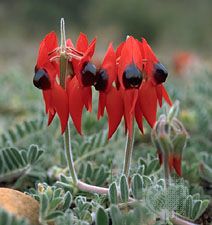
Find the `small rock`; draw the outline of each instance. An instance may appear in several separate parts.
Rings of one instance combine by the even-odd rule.
[[[23,218],[28,219],[29,222],[33,225],[40,225],[39,220],[39,205],[37,201],[31,197],[21,192],[12,189],[6,188],[0,188],[0,207],[5,210],[14,215],[18,218]]]

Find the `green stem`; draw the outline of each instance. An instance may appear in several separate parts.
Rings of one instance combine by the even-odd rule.
[[[183,219],[179,217],[175,216],[174,217],[170,219],[173,224],[176,225],[198,225],[196,224],[191,222]]]
[[[67,127],[65,131],[64,138],[65,146],[66,160],[68,165],[69,171],[69,172],[72,178],[74,184],[77,184],[78,179],[77,176],[74,166],[74,162],[73,159],[71,143],[70,136],[70,132],[69,125],[67,125]]]
[[[65,149],[66,159],[68,166],[71,177],[72,175],[73,183],[76,184],[77,184],[78,179],[77,176],[74,166],[72,151],[70,136],[69,124],[67,124],[67,125],[64,136],[64,145]],[[61,52],[60,57],[60,84],[65,90],[65,83],[67,70],[67,66],[68,62],[65,52]]]
[[[134,138],[134,124],[133,122],[133,127],[132,136],[130,136],[128,132],[127,137],[125,151],[124,163],[123,168],[123,174],[125,174],[127,178],[129,175],[129,173],[131,161],[133,148]]]

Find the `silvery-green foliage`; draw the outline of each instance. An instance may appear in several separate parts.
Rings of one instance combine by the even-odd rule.
[[[5,147],[15,146],[19,146],[21,142],[22,142],[30,136],[34,136],[36,133],[40,132],[45,129],[46,129],[46,125],[44,117],[40,117],[39,119],[36,119],[28,121],[23,121],[22,123],[18,124],[15,125],[14,128],[9,129],[9,130],[2,134],[1,133],[1,137],[0,146]]]
[[[33,173],[33,167],[38,161],[43,153],[43,149],[39,149],[37,145],[30,145],[28,149],[27,150],[23,149],[18,149],[14,147],[9,147],[1,149],[0,150],[0,182],[10,182],[16,180],[21,177],[25,175],[30,175],[30,173]]]
[[[179,183],[171,183],[168,187],[164,188],[161,184],[157,184],[151,187],[146,193],[145,198],[145,202],[146,202],[149,209],[153,212],[159,215],[164,212],[166,212],[168,217],[172,216],[173,212],[175,212],[193,221],[194,221],[201,216],[208,206],[209,202],[208,200],[202,200],[200,199],[200,195],[196,194],[192,196],[193,195],[189,195],[189,191],[188,187],[183,184]]]
[[[88,223],[92,223],[93,219],[91,213],[92,205],[91,203],[87,201],[86,197],[81,196],[77,196],[79,197],[76,197],[75,201],[74,201],[76,206],[73,210],[74,214],[77,218],[79,220],[84,221]]]
[[[211,186],[212,188],[212,155],[205,152],[206,153],[202,153],[202,160],[201,160],[199,169],[200,175],[201,178],[209,183]]]
[[[64,190],[55,186],[48,186],[48,185],[44,183],[45,184],[38,184],[38,186],[37,190],[33,189],[30,190],[30,194],[37,200],[38,200],[40,204],[39,217],[40,222],[44,222],[45,223],[50,221],[54,221],[57,217],[63,216],[66,211],[67,210],[68,210],[72,201],[72,196],[70,192],[64,192]]]
[[[141,157],[138,159],[138,163],[137,172],[138,173],[141,175],[147,175],[147,176],[157,172],[160,168],[160,164],[159,163],[158,158],[156,158],[152,156],[149,154],[147,154],[147,158],[145,159]]]
[[[2,209],[0,209],[0,225],[30,225],[27,221],[26,219],[19,219],[17,218],[13,215],[9,213]]]

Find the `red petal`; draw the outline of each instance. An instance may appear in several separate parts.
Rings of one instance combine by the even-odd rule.
[[[163,97],[167,103],[171,106],[172,106],[172,102],[168,95],[168,92],[167,94],[166,90],[163,85],[161,85],[162,89],[162,93]]]
[[[123,114],[123,102],[119,91],[118,91],[113,87],[112,87],[107,95],[106,102],[106,108],[108,116],[108,122],[109,126],[108,139],[112,137],[113,133],[115,132],[121,121]]]
[[[96,41],[96,38],[94,38],[90,44],[85,54],[86,55],[90,57],[90,59],[93,55],[95,50]]]
[[[107,88],[105,91],[105,92],[109,91],[109,88],[110,90],[112,84],[116,78],[116,56],[115,52],[111,43],[110,44],[104,58],[101,68],[106,70],[109,77],[108,81]]]
[[[157,97],[155,87],[151,84],[152,83],[147,81],[147,82],[142,83],[141,88],[139,91],[139,99],[142,112],[145,118],[151,127],[153,127],[156,121],[157,105]]]
[[[53,108],[54,108],[58,115],[60,120],[61,126],[61,132],[63,133],[65,130],[67,125],[69,112],[68,109],[68,97],[66,91],[59,85],[55,82],[54,86],[51,91],[52,93],[51,103]]]
[[[151,47],[150,46],[147,42],[145,38],[142,38],[142,42],[141,43],[143,47],[144,54],[144,58],[148,60],[148,61],[152,61],[153,63],[157,63],[158,61],[158,60]]]
[[[116,58],[120,57],[121,53],[122,50],[125,43],[126,42],[122,42],[122,44],[121,42],[117,48],[116,53]]]
[[[119,81],[123,89],[124,89],[123,82],[122,84],[123,73],[127,66],[133,63],[141,70],[142,70],[142,57],[139,46],[138,41],[131,36],[129,37],[128,37],[122,49],[119,63],[118,70],[118,75]]]
[[[53,114],[50,110],[48,113],[48,127],[50,125],[55,115],[55,110],[53,110]]]
[[[71,39],[67,39],[66,42],[67,47],[69,47],[73,48],[74,46],[74,45]]]
[[[102,92],[99,92],[99,96],[98,111],[98,116],[97,114],[98,121],[104,114],[104,109],[106,105],[106,94]]]
[[[46,64],[41,67],[44,68],[47,72],[49,76],[51,84],[51,86],[54,85],[54,80],[55,82],[56,75],[59,75],[59,70],[60,72],[58,64],[55,64],[55,62],[53,63],[47,62]]]
[[[129,131],[129,136],[132,136],[133,122],[135,112],[135,108],[136,102],[138,98],[138,90],[133,89],[131,90],[126,90],[122,91],[122,95],[124,103],[124,111],[125,119],[127,127],[128,133]]]
[[[88,40],[87,36],[83,33],[80,33],[79,37],[78,37],[76,45],[76,49],[81,52],[86,52],[86,51],[88,48]]]
[[[38,54],[36,67],[41,68],[42,68],[42,67],[48,60],[48,53],[47,48],[45,44],[45,41],[42,41],[40,44],[39,50]]]
[[[173,166],[177,174],[180,176],[182,175],[181,166],[181,158],[182,157],[178,156],[175,155],[173,159]]]
[[[157,85],[156,87],[156,91],[157,97],[160,107],[162,106],[162,96],[163,98],[162,93],[162,85]]]
[[[85,62],[89,62],[91,59],[93,55],[95,50],[96,38],[91,42],[91,43],[85,53],[83,57],[80,61],[81,62],[75,61],[77,60],[72,60],[73,62],[74,70],[79,82],[80,82],[80,85],[83,86],[81,79],[81,73],[82,67]]]
[[[50,108],[51,100],[51,90],[43,90],[42,93],[43,93],[43,97],[45,104],[45,110],[46,114],[47,114]]]
[[[147,42],[143,37],[142,40],[140,47],[141,51],[143,51],[144,56],[143,57],[145,61],[144,64],[144,68],[145,72],[147,75],[147,76],[151,77],[152,75],[153,69],[153,65],[158,62],[158,60],[151,48]]]
[[[82,90],[82,96],[84,104],[87,110],[90,112],[92,111],[92,88],[90,87],[85,87],[81,88]]]
[[[42,41],[40,44],[38,56],[37,63],[36,67],[41,68],[47,63],[50,63],[49,58],[48,52],[49,53],[55,50],[58,46],[58,40],[55,32],[50,32],[50,33],[46,35],[46,36]],[[53,66],[56,63],[52,63]],[[54,57],[54,53],[52,53],[53,55]]]
[[[79,85],[78,81],[76,77],[75,77],[71,80],[72,79],[68,79],[67,83],[67,87],[69,102],[69,112],[76,128],[79,133],[82,134],[81,130],[82,116],[82,111],[84,106],[82,94],[82,91]]]
[[[142,112],[139,101],[136,102],[135,111],[135,115],[136,121],[141,132],[143,133],[143,127],[142,116],[143,118]]]
[[[46,47],[48,52],[52,52],[56,48],[58,47],[58,41],[57,36],[55,32],[49,32],[51,33],[47,34],[45,38],[44,37]]]

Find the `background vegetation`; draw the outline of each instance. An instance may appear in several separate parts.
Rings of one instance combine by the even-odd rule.
[[[9,1],[1,0],[0,5],[0,126],[1,139],[0,144],[0,186],[12,187],[24,191],[31,192],[35,196],[39,196],[36,190],[38,182],[45,182],[52,186],[56,181],[60,181],[65,192],[71,191],[75,200],[74,216],[77,220],[89,222],[91,213],[94,206],[89,205],[82,207],[92,200],[97,205],[108,206],[108,201],[97,196],[89,196],[76,202],[77,195],[63,185],[68,182],[65,177],[59,178],[61,172],[67,174],[63,152],[63,141],[60,135],[58,121],[54,121],[51,127],[47,128],[41,93],[33,87],[32,80],[39,43],[46,33],[52,30],[59,31],[59,18],[65,17],[67,33],[75,40],[80,31],[87,33],[90,39],[98,35],[98,41],[96,59],[101,59],[109,41],[114,40],[115,47],[128,34],[134,35],[139,39],[142,35],[148,39],[160,60],[167,66],[170,73],[166,86],[173,100],[179,99],[181,110],[179,116],[189,133],[190,138],[183,155],[183,176],[190,195],[200,194],[199,199],[211,199],[212,191],[212,179],[211,175],[212,167],[212,104],[211,100],[212,94],[211,84],[212,80],[211,56],[212,44],[212,16],[211,12],[212,4],[211,0],[192,0],[182,1],[176,0],[168,1],[164,0],[152,1],[125,0],[109,1],[86,0],[82,1],[73,0],[51,1],[31,0]],[[125,139],[123,133],[123,127],[120,127],[117,133],[109,144],[106,140],[106,118],[97,123],[96,116],[96,108],[97,96],[94,96],[94,111],[91,115],[85,114],[83,124],[85,136],[81,137],[71,127],[73,150],[79,177],[89,183],[107,186],[113,181],[117,181],[122,167],[122,159]],[[145,135],[141,136],[136,128],[136,136],[132,174],[136,172],[138,158],[142,157],[146,162],[148,157],[150,161],[156,157],[156,152],[151,142],[149,126],[145,124]],[[4,150],[15,147],[24,159],[21,164],[14,167],[8,167],[3,164],[4,151],[16,151],[14,150]],[[183,69],[179,71],[175,69],[176,64],[174,59],[181,52],[187,52],[191,61],[179,60]],[[212,215],[210,203],[205,214],[199,218],[192,218],[203,224],[209,224]],[[159,167],[146,172],[147,177],[160,173]],[[52,212],[44,212],[48,214],[42,214],[44,219]],[[118,209],[113,208],[114,216]],[[38,147],[30,146],[35,143]],[[165,111],[164,107],[159,114]],[[146,215],[141,215],[146,218],[150,218]],[[101,128],[102,133],[97,134]]]

